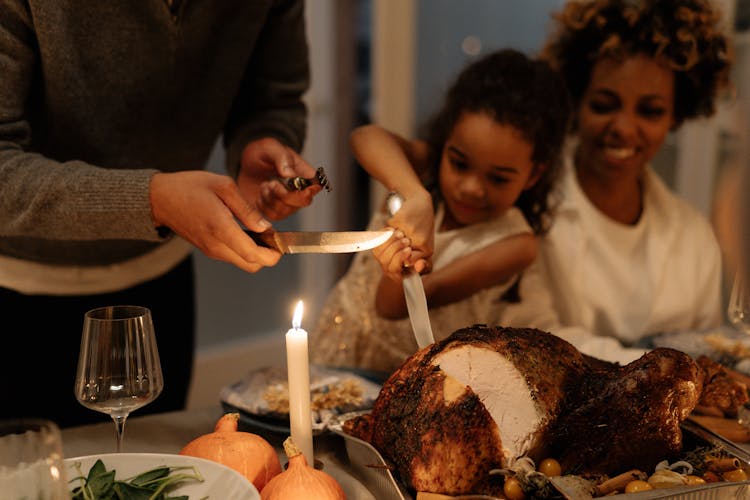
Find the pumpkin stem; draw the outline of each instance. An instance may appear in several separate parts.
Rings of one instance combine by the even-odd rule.
[[[215,432],[233,432],[237,431],[238,427],[238,422],[241,415],[237,412],[224,414],[217,422],[215,428]]]
[[[294,457],[303,453],[301,451],[294,442],[290,435],[283,443],[283,447],[287,458],[291,460]]]

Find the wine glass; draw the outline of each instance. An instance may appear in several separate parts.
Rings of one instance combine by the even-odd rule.
[[[115,423],[117,440],[117,452],[121,452],[125,420],[131,412],[153,401],[163,390],[163,379],[150,310],[146,307],[125,305],[96,308],[85,313],[75,387],[77,400],[84,406],[110,415]]]
[[[736,273],[731,291],[727,310],[728,318],[735,327],[746,334],[750,334],[750,296],[742,271],[738,270]],[[750,407],[746,404],[738,407],[738,420],[740,424],[750,427]]]
[[[745,333],[750,334],[750,296],[741,271],[737,270],[730,295],[727,312],[728,318],[733,325]]]
[[[25,498],[34,499],[66,500],[70,498],[64,467],[61,434],[57,425],[50,420],[33,418],[29,419],[20,418],[0,421],[0,490],[2,498],[21,499]]]

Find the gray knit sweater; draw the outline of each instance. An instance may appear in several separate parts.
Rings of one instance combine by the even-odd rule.
[[[150,177],[156,172],[202,168],[217,138],[222,134],[232,175],[243,146],[251,139],[270,135],[299,150],[304,140],[306,111],[301,99],[310,82],[302,0],[183,0],[173,16],[164,0],[0,0],[0,254],[37,262],[66,265],[107,265],[148,252],[162,242],[152,224],[148,194]]]

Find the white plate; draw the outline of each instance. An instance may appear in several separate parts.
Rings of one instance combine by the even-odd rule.
[[[85,476],[97,459],[101,459],[107,470],[115,469],[117,480],[126,479],[160,466],[195,466],[205,480],[204,482],[189,482],[171,491],[171,495],[188,495],[191,500],[197,500],[207,496],[211,500],[259,500],[260,496],[257,490],[250,481],[236,471],[219,463],[199,458],[170,454],[140,453],[115,453],[69,458],[64,460],[66,473],[68,481],[80,475],[73,464],[80,463],[81,470]],[[80,485],[80,481],[73,481],[71,489]]]

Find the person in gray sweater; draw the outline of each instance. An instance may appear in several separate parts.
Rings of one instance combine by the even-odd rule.
[[[5,330],[0,358],[0,385],[4,397],[0,417],[31,416],[50,418],[63,427],[102,419],[76,402],[73,389],[83,314],[94,307],[132,303],[152,309],[166,383],[162,395],[138,413],[174,410],[184,407],[190,380],[194,343],[194,295],[191,253],[194,248],[249,272],[277,264],[280,253],[254,245],[241,226],[258,231],[310,204],[320,185],[290,193],[275,177],[314,177],[315,170],[299,156],[306,132],[306,110],[302,97],[310,82],[303,0],[147,0],[87,3],[85,7],[72,0],[0,0],[0,312],[9,324],[23,325],[18,331]],[[222,137],[229,175],[222,175],[203,170],[217,138]]]

